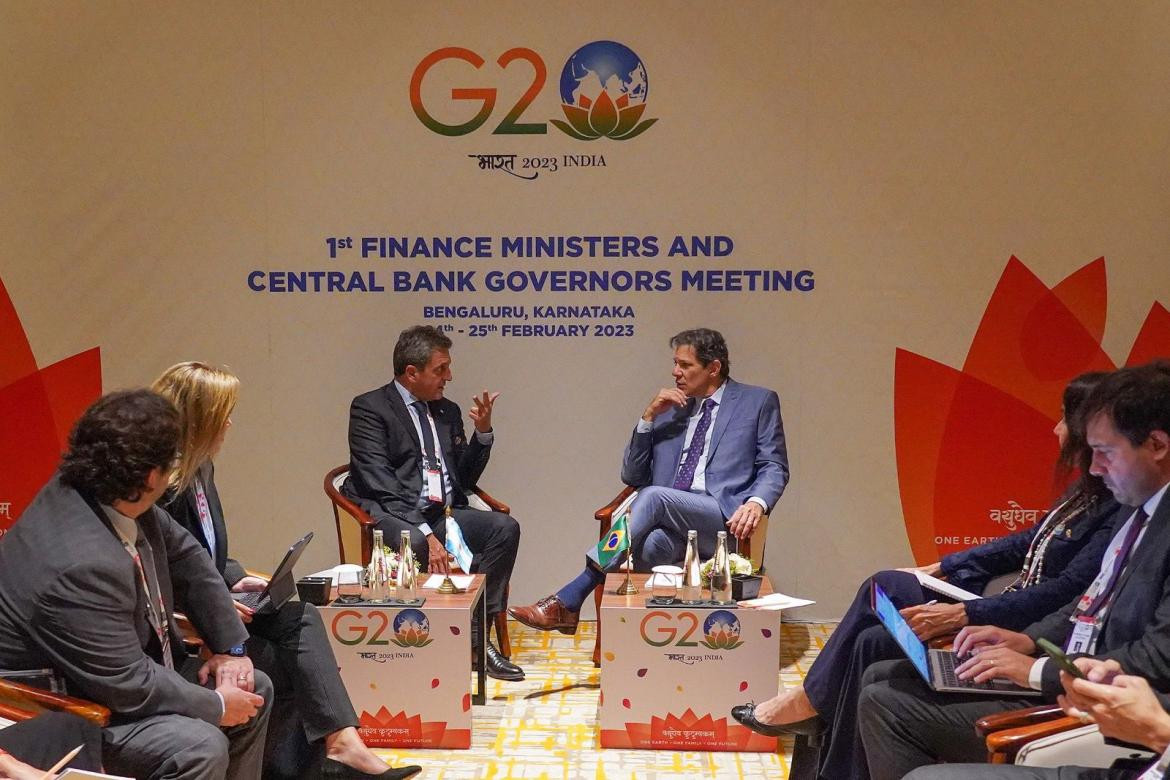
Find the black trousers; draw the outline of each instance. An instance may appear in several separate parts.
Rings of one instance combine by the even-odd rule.
[[[65,766],[72,768],[95,771],[101,771],[102,732],[99,727],[74,715],[60,712],[49,712],[0,730],[0,747],[19,760],[34,767],[47,770],[71,750],[82,744],[83,750]]]
[[[247,626],[250,634],[247,651],[255,666],[269,675],[275,690],[272,714],[270,718],[265,753],[265,777],[288,778],[298,777],[305,766],[319,760],[324,754],[323,738],[343,728],[358,725],[358,719],[345,688],[319,612],[312,604],[290,601],[273,614],[255,616]]]
[[[473,554],[472,571],[485,574],[484,597],[489,618],[504,611],[507,606],[507,588],[516,559],[520,537],[520,527],[516,520],[505,514],[462,507],[452,509],[452,515],[459,525],[466,544]],[[425,536],[417,527],[386,513],[373,514],[377,522],[376,527],[384,532],[385,542],[396,550],[401,530],[410,530],[411,545],[415,556],[425,571],[429,557],[428,547]],[[445,539],[445,526],[442,507],[427,516],[427,521],[437,539],[442,543]]]
[[[904,654],[887,630],[879,622],[871,607],[871,582],[876,581],[898,608],[924,603],[927,597],[914,574],[897,571],[880,571],[862,583],[853,602],[810,668],[803,685],[813,707],[829,726],[820,751],[821,762],[818,777],[828,780],[867,777],[866,760],[857,725],[857,706],[862,687],[862,677],[869,666],[878,661],[903,658]]]
[[[1011,696],[1002,697],[934,692],[924,681],[909,661],[883,661],[871,666],[864,674],[858,712],[859,725],[870,775],[875,780],[900,780],[914,769],[937,763],[978,763],[986,760],[986,742],[975,733],[974,722],[985,715],[1046,703],[1042,698]]]

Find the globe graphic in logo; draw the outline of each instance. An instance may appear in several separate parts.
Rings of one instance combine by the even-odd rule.
[[[429,643],[429,620],[422,611],[415,609],[403,609],[394,619],[392,625],[395,636],[393,642],[402,647],[422,647]]]
[[[728,610],[716,610],[707,617],[703,624],[705,639],[702,644],[712,649],[726,650],[733,649],[742,644],[740,640],[741,625],[734,613]]]
[[[639,122],[645,109],[648,92],[647,71],[639,56],[623,44],[611,41],[595,41],[580,48],[570,56],[562,71],[559,88],[567,122],[554,119],[551,123],[567,134],[580,140],[593,140],[603,137],[619,140],[626,140],[642,133],[656,122],[656,118]]]

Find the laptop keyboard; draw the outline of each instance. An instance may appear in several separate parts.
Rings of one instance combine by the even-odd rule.
[[[266,591],[250,591],[235,597],[236,601],[248,607],[254,611],[257,611],[266,605],[270,600]]]
[[[1019,687],[1009,681],[1001,680],[990,680],[982,682],[976,682],[971,679],[965,680],[958,678],[954,668],[962,663],[953,652],[940,652],[936,654],[939,664],[940,681],[944,687],[959,688],[966,688],[976,690],[999,690],[1010,691],[1019,690]]]

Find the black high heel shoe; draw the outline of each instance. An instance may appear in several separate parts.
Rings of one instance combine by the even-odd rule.
[[[325,780],[404,780],[420,772],[422,767],[416,765],[409,765],[397,768],[392,767],[379,774],[369,774],[329,758],[324,758],[321,767],[320,777]]]
[[[815,715],[806,719],[786,724],[769,724],[761,722],[755,717],[755,702],[749,704],[734,706],[731,711],[732,717],[741,724],[756,732],[765,736],[776,736],[791,735],[811,737],[817,736],[824,732],[826,724],[819,716]]]

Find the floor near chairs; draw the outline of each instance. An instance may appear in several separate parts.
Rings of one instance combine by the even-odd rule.
[[[553,780],[695,778],[727,779],[787,778],[792,739],[782,742],[783,754],[606,750],[598,748],[597,712],[599,693],[599,671],[590,663],[596,623],[583,623],[574,637],[535,631],[513,621],[510,626],[514,659],[526,669],[527,679],[515,684],[488,679],[487,705],[473,708],[473,744],[471,750],[378,750],[392,764],[418,763],[424,767],[425,780],[486,780],[522,778]],[[800,623],[783,621],[779,679],[787,686],[798,685],[836,624],[830,623]]]

